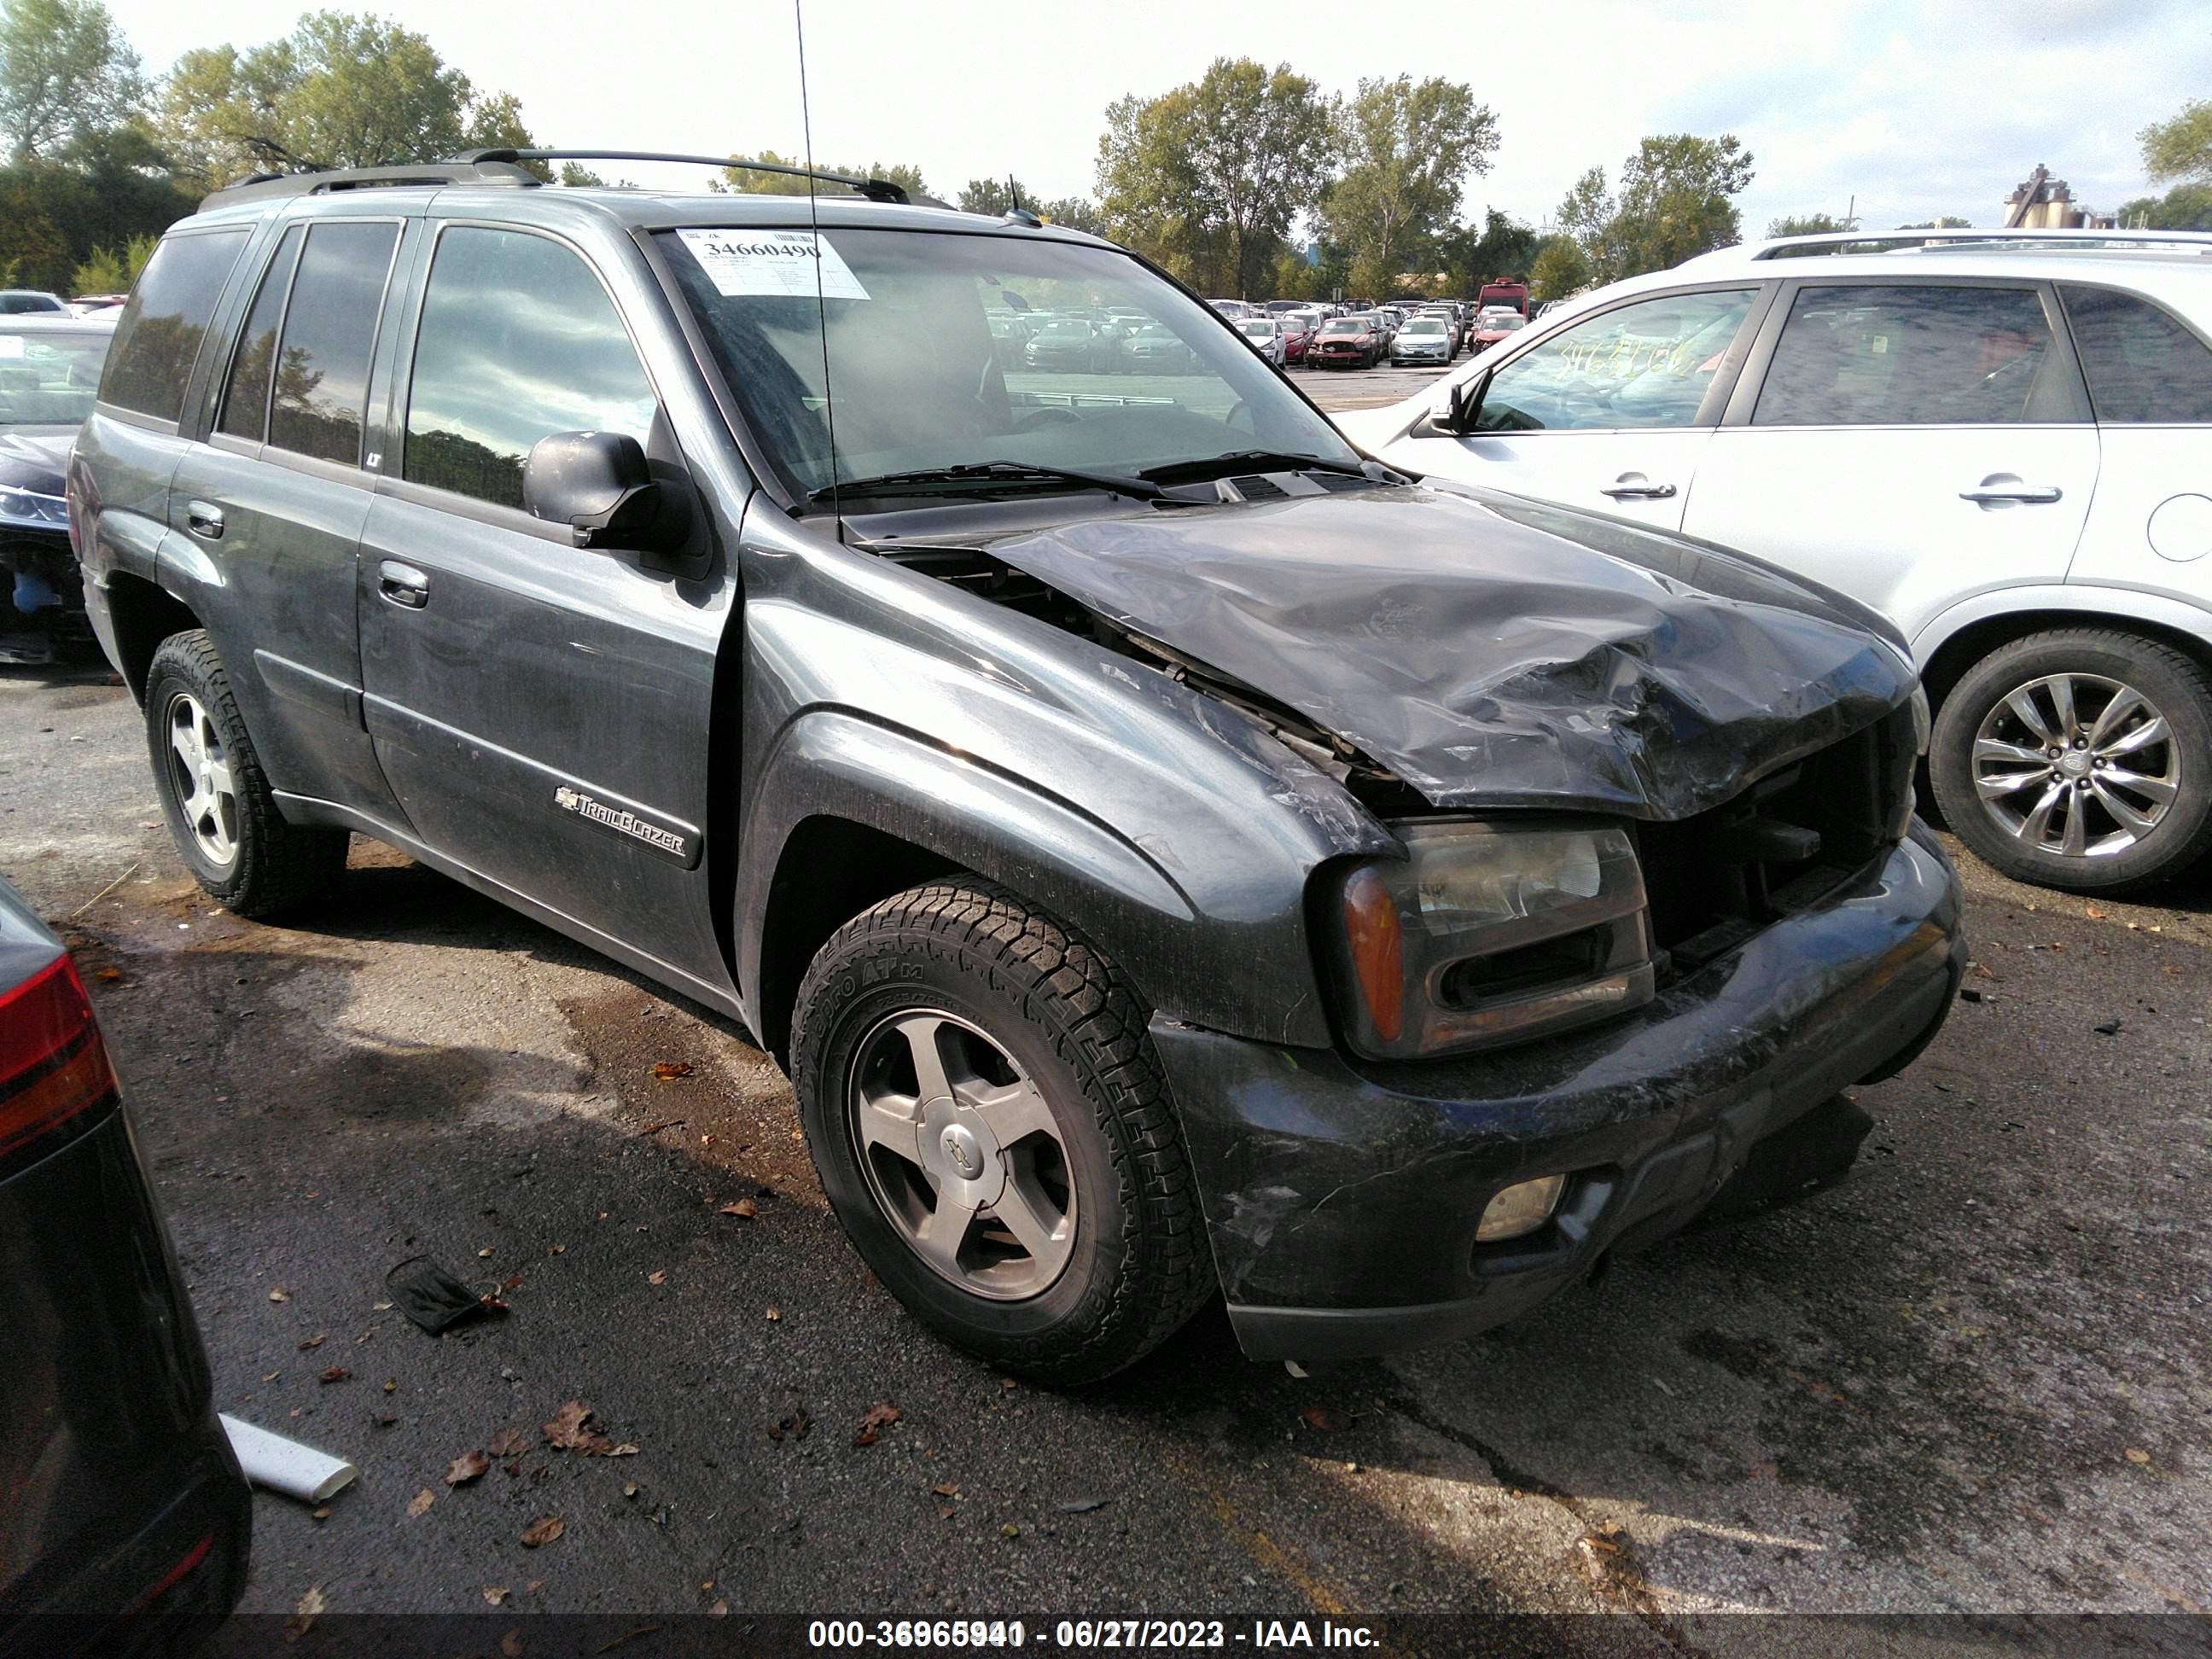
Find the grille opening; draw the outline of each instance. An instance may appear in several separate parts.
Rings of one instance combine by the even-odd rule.
[[[1910,792],[1915,757],[1909,710],[1900,709],[1879,723],[1759,779],[1727,804],[1684,820],[1639,824],[1638,833],[1655,939],[1675,975],[1694,969],[1734,948],[1769,924],[1816,902],[1876,857],[1890,842]]]
[[[1443,971],[1438,990],[1439,1000],[1453,1008],[1471,1008],[1488,1001],[1517,998],[1536,991],[1586,981],[1603,970],[1612,951],[1613,929],[1608,925],[1574,934],[1454,963]]]

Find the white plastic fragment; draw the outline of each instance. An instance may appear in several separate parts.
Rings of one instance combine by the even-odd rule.
[[[252,1483],[307,1503],[321,1503],[355,1480],[359,1471],[351,1463],[224,1413],[217,1414],[246,1476]]]

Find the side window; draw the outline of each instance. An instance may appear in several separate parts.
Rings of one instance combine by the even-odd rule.
[[[258,442],[264,437],[267,422],[269,386],[277,333],[303,234],[303,228],[296,224],[286,231],[267,270],[250,312],[227,380],[217,429],[225,434]]]
[[[522,470],[530,450],[542,437],[563,431],[610,431],[646,441],[658,404],[615,306],[590,269],[572,251],[544,236],[476,227],[454,227],[441,235],[431,269],[415,349],[404,464],[405,479],[519,508],[523,505]]]
[[[1865,285],[1803,289],[1797,295],[1753,413],[1754,425],[1963,424],[2011,423],[2035,418],[2029,408],[2046,365],[2053,362],[2053,341],[2040,300],[2033,288]]]
[[[180,416],[187,381],[227,276],[248,238],[246,228],[172,236],[160,245],[136,285],[118,323],[100,392],[100,400],[163,420],[176,421]]]
[[[2094,288],[2063,284],[2059,289],[2087,378],[2097,420],[2106,423],[2212,423],[2212,350],[2180,320],[2150,301],[2129,295]]]
[[[1744,289],[1657,298],[1618,307],[1564,331],[1496,372],[1474,423],[1480,433],[1691,426],[1749,310],[1757,289]]]
[[[386,276],[400,228],[389,223],[326,221],[313,225],[299,261],[276,362],[268,437],[272,447],[350,465],[360,464],[368,373]]]

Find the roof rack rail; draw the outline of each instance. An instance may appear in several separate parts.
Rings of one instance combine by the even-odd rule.
[[[202,200],[202,210],[253,200],[331,193],[369,188],[471,184],[515,186],[538,185],[540,181],[523,168],[505,161],[502,152],[483,152],[482,157],[393,166],[346,168],[313,168],[286,173],[257,173],[210,192]]]
[[[2212,252],[2212,233],[2109,228],[1978,228],[1962,227],[1878,232],[1837,232],[1769,240],[1719,250],[1701,258],[1764,261],[1790,258],[1893,251],[1974,243],[2097,250],[2126,247],[2179,246]]]
[[[869,200],[903,205],[909,203],[909,194],[902,185],[889,180],[843,174],[784,163],[753,161],[736,156],[617,150],[530,149],[482,149],[465,153],[457,160],[475,164],[501,162],[589,161],[672,162],[723,168],[737,167],[820,180],[849,187]]]

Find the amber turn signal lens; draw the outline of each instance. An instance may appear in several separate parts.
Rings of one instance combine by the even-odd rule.
[[[1395,902],[1382,878],[1370,868],[1356,872],[1346,884],[1343,900],[1344,927],[1356,978],[1376,1035],[1386,1042],[1395,1042],[1403,1033],[1405,975],[1402,957],[1401,925]]]

